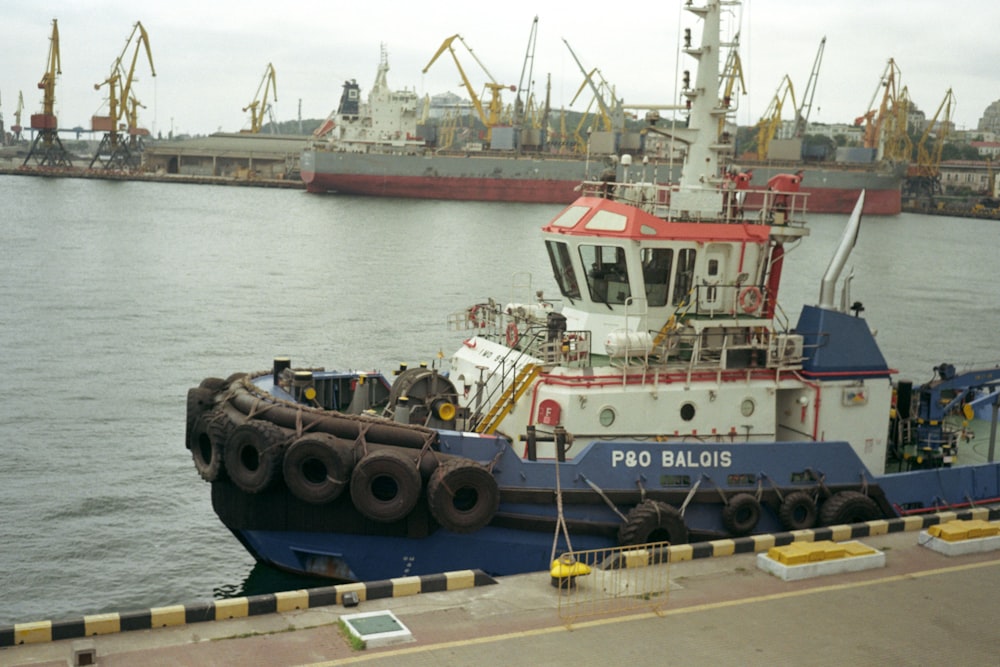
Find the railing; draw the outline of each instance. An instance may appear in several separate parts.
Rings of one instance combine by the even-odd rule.
[[[720,209],[707,217],[696,216],[684,221],[780,225],[804,225],[809,194],[804,192],[781,192],[770,190],[745,190],[704,188],[704,192],[719,194]],[[649,183],[623,183],[599,181],[586,181],[581,184],[581,195],[608,199],[633,206],[664,219],[677,218],[678,212],[671,209],[671,196],[681,191],[680,186]]]
[[[659,613],[668,601],[669,587],[668,541],[647,544],[615,547],[582,551],[571,551],[564,554],[553,564],[551,584],[559,591],[557,606],[559,616],[568,626],[580,618],[646,609]]]

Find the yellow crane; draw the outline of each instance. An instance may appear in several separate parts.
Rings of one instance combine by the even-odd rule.
[[[876,160],[887,159],[897,159],[899,156],[885,154],[886,139],[890,137],[888,130],[894,132],[905,131],[905,127],[900,128],[898,121],[899,113],[893,114],[894,107],[899,104],[901,99],[897,90],[900,78],[900,71],[894,59],[890,58],[874,92],[866,113],[855,119],[855,126],[864,126],[864,147],[876,149]],[[881,91],[882,95],[878,108],[874,107]],[[897,119],[894,124],[892,119]]]
[[[786,101],[790,98],[793,109],[797,111],[798,107],[796,102],[793,84],[787,73],[782,80],[769,106],[758,123],[757,146],[758,159],[763,160],[767,159],[771,140],[773,139],[782,121],[782,112]]]
[[[259,133],[263,126],[265,114],[270,114],[272,122],[272,134],[276,131],[271,104],[268,98],[269,91],[273,93],[273,101],[277,102],[276,75],[272,63],[268,63],[261,81],[252,102],[241,109],[245,112],[249,111],[251,116],[249,133]]]
[[[499,84],[459,34],[455,34],[445,39],[441,46],[422,71],[425,74],[441,55],[446,51],[450,53],[479,118],[487,130],[487,139],[492,138],[492,129],[500,125],[504,109],[500,91],[507,89],[515,92],[517,87]],[[454,44],[456,40],[461,43],[487,76],[489,80],[483,85],[490,93],[490,100],[486,110],[483,105],[468,79],[455,51]]]
[[[139,137],[149,133],[138,127],[137,110],[141,106],[132,89],[137,63],[144,48],[152,76],[156,76],[148,35],[142,23],[137,21],[120,54],[113,63],[108,78],[94,85],[95,90],[99,90],[104,86],[108,86],[108,99],[109,115],[92,117],[92,130],[105,132],[100,145],[90,164],[92,168],[98,163],[105,168],[133,170],[139,167],[142,147]],[[122,129],[126,130],[129,138],[125,142],[120,135]],[[126,67],[126,58],[132,49],[131,59]]]
[[[907,170],[907,181],[906,185],[908,193],[917,196],[923,195],[933,199],[934,195],[941,192],[940,177],[940,163],[944,144],[952,125],[951,119],[955,105],[955,99],[952,89],[949,88],[933,117],[927,124],[916,146],[916,162],[910,164]],[[929,148],[928,143],[934,144]]]
[[[37,87],[43,91],[43,111],[39,114],[32,114],[30,120],[30,128],[37,131],[23,165],[34,159],[38,166],[53,166],[58,167],[71,166],[71,158],[59,139],[57,119],[54,110],[56,77],[61,74],[61,65],[57,19],[53,19],[49,50],[46,69]]]

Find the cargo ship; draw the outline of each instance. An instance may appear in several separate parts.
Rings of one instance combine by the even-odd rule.
[[[716,92],[722,43],[718,0],[684,7],[703,23],[701,47],[686,51],[698,58],[697,84],[690,91],[692,140],[679,182],[675,187],[598,180],[582,184],[579,198],[544,222],[540,234],[560,297],[548,301],[523,272],[496,285],[512,299],[480,301],[453,311],[447,323],[465,336],[443,364],[400,369],[393,374],[296,367],[288,357],[275,357],[265,371],[206,378],[187,392],[187,443],[197,472],[210,486],[211,503],[222,524],[260,561],[288,571],[347,580],[371,580],[474,569],[497,575],[542,571],[565,552],[667,542],[673,544],[818,529],[1000,502],[1000,463],[965,444],[960,417],[999,400],[1000,367],[963,372],[946,363],[936,367],[933,380],[920,386],[894,378],[843,272],[860,230],[866,193],[860,193],[821,283],[817,305],[804,305],[796,323],[778,301],[785,252],[809,238],[803,194],[793,174],[782,175],[782,190],[756,190],[732,178],[720,161],[731,148],[718,133],[718,118],[731,110]],[[392,327],[391,313],[373,320],[373,326]]]
[[[687,128],[671,128],[658,120],[658,132],[593,132],[588,138],[588,149],[584,154],[546,151],[544,134],[513,127],[493,127],[489,137],[477,137],[458,148],[436,146],[425,134],[434,134],[434,129],[420,124],[423,103],[413,90],[391,90],[387,84],[388,61],[384,50],[372,88],[365,103],[356,79],[345,82],[338,107],[317,132],[317,138],[300,156],[301,177],[309,192],[392,197],[555,204],[569,204],[578,197],[581,182],[603,179],[667,184],[679,178],[681,161],[670,161],[670,145],[661,138],[665,133],[684,137]],[[810,210],[815,213],[849,213],[861,190],[866,190],[865,214],[894,215],[901,211],[901,190],[906,164],[818,162],[741,164],[752,177],[752,186],[766,188],[770,179],[779,173],[800,172],[802,191],[808,193]]]

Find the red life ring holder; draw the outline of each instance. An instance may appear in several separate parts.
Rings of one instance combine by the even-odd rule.
[[[763,296],[759,287],[755,286],[749,286],[742,289],[739,294],[738,301],[740,308],[747,314],[753,313],[759,309],[763,301]]]
[[[512,348],[516,346],[519,340],[519,331],[515,322],[511,322],[507,324],[506,333],[506,340],[507,346]]]
[[[469,320],[472,324],[474,328],[485,328],[486,324],[485,309],[479,305],[475,305],[469,308]]]

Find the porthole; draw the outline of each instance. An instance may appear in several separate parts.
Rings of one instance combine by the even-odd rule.
[[[614,409],[610,407],[603,407],[599,413],[599,421],[602,426],[607,427],[611,426],[614,422],[616,418],[616,413]]]
[[[696,409],[694,404],[689,402],[682,405],[680,409],[680,415],[683,421],[690,421],[694,418],[696,413]]]
[[[753,399],[749,398],[745,398],[741,404],[741,412],[742,416],[747,417],[751,417],[755,410],[755,403]]]

